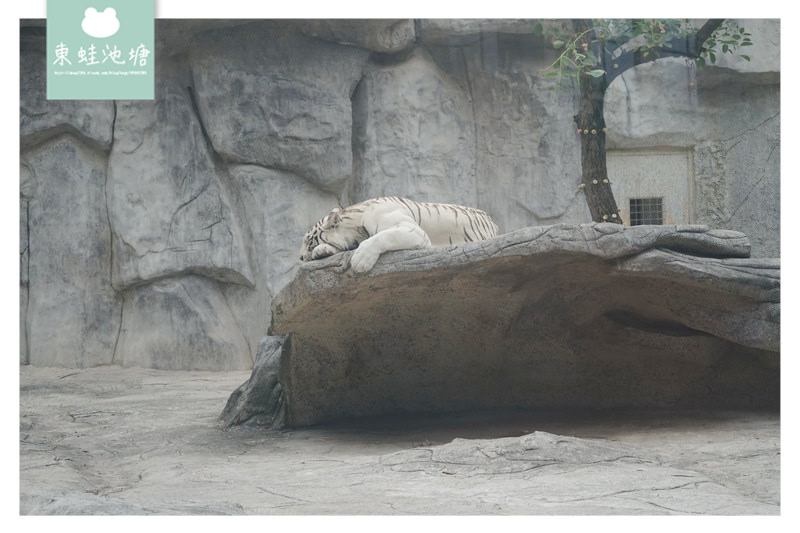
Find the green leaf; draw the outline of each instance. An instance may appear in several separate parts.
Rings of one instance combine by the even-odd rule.
[[[724,44],[722,48],[723,53],[728,53],[729,51],[729,46],[726,44]]]
[[[586,72],[588,75],[596,78],[601,77],[605,74],[605,70],[601,69],[597,69]]]
[[[564,46],[564,41],[560,40],[554,40],[552,44],[555,48],[560,48]]]
[[[752,46],[753,44],[754,43],[747,41],[745,41],[741,43],[741,46]]]
[[[716,56],[714,53],[710,52],[709,53],[709,54],[712,64],[716,63]]]
[[[695,62],[698,68],[702,68],[705,67],[706,63],[704,59],[701,57],[697,57],[699,58],[696,58]]]
[[[533,34],[536,36],[538,36],[542,35],[543,31],[543,27],[541,23],[537,23],[539,24],[536,24],[533,30]]]
[[[742,54],[739,56],[741,57],[747,61],[751,61],[751,58],[749,56]]]

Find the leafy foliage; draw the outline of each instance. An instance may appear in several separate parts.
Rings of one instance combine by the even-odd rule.
[[[704,49],[700,57],[695,60],[699,67],[705,66],[709,61],[712,65],[716,63],[718,54],[732,54],[741,47],[752,46],[751,35],[742,27],[740,27],[736,21],[726,20],[705,42]],[[751,60],[750,56],[739,53],[738,56],[749,62]]]
[[[593,19],[589,28],[580,32],[569,32],[561,25],[542,23],[535,25],[534,34],[543,36],[553,47],[561,52],[554,62],[544,70],[544,75],[563,78],[570,76],[579,78],[582,73],[594,77],[609,76],[609,82],[623,71],[636,65],[655,60],[662,57],[683,57],[695,62],[698,67],[717,63],[720,56],[737,52],[740,48],[752,45],[751,35],[734,20],[725,20],[709,35],[697,42],[699,31],[689,19]],[[750,56],[739,54],[744,59],[750,62]]]

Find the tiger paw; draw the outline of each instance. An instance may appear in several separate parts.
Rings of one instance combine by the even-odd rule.
[[[368,247],[361,246],[355,250],[350,261],[351,269],[357,273],[362,273],[371,270],[381,254],[371,251]]]
[[[335,254],[338,250],[332,246],[326,243],[324,243],[315,247],[312,253],[312,260],[320,259]]]

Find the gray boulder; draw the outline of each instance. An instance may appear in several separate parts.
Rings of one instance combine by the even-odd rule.
[[[132,288],[124,292],[124,303],[122,313],[122,326],[116,348],[114,363],[124,366],[134,366],[167,370],[199,370],[214,371],[251,369],[253,361],[248,342],[237,323],[217,282],[204,276],[187,275],[178,277],[167,278]]]
[[[350,252],[302,265],[293,281],[273,299],[271,334],[292,336],[289,345],[283,347],[277,381],[285,394],[285,422],[294,426],[341,418],[401,412],[433,412],[502,407],[546,408],[559,407],[592,408],[688,406],[761,407],[779,404],[779,261],[749,258],[749,240],[741,233],[698,226],[620,226],[607,223],[526,228],[488,240],[464,245],[384,254],[371,272],[355,276],[348,268]]]
[[[373,70],[364,76],[354,96],[353,105],[356,119],[353,141],[356,162],[349,194],[353,202],[386,195],[403,195],[421,201],[436,201],[474,206],[477,197],[473,149],[475,144],[472,105],[466,92],[437,65],[430,55],[417,49],[407,61]]]
[[[336,196],[321,191],[309,183],[288,172],[273,170],[253,165],[236,165],[229,168],[232,187],[236,192],[236,210],[240,215],[245,232],[249,236],[245,241],[248,256],[252,258],[254,283],[252,287],[236,284],[224,284],[221,288],[239,326],[246,336],[255,356],[255,349],[260,339],[265,335],[270,319],[270,300],[293,277],[297,262],[301,239],[308,228],[338,203]]]
[[[284,347],[288,348],[288,336],[267,336],[259,343],[256,362],[253,371],[249,380],[236,389],[229,399],[220,417],[221,426],[225,428],[242,424],[263,425],[271,427],[281,427],[285,420],[285,398],[279,379],[280,368]]]
[[[199,114],[215,150],[226,162],[257,165],[294,172],[327,190],[336,190],[352,173],[351,127],[352,123],[351,96],[365,66],[370,52],[355,47],[338,45],[303,35],[285,24],[263,21],[228,29],[211,30],[195,37],[190,61]]]
[[[121,299],[111,286],[112,250],[105,195],[106,161],[103,154],[72,135],[62,134],[21,154],[22,177],[21,190],[21,215],[25,225],[21,232],[21,289],[22,336],[27,349],[27,362],[35,365],[85,367],[111,363],[120,326]]]
[[[198,273],[223,282],[252,285],[253,277],[242,234],[242,227],[225,184],[229,181],[226,170],[217,165],[194,111],[189,92],[175,79],[165,76],[158,79],[155,101],[127,101],[118,103],[115,127],[115,142],[108,161],[108,210],[114,239],[114,287],[120,290],[145,281],[187,273]]]
[[[454,189],[476,190],[477,200],[464,201],[469,205],[476,205],[490,213],[501,228],[507,231],[535,225],[584,222],[590,219],[584,196],[579,191],[580,173],[579,140],[575,132],[573,113],[565,110],[573,105],[569,81],[544,77],[542,72],[556,57],[557,53],[542,47],[541,40],[528,31],[520,34],[504,33],[487,33],[471,35],[477,41],[460,46],[431,46],[430,52],[443,78],[451,80],[468,95],[473,126],[463,135],[474,142],[458,169],[468,168],[469,172],[462,172]],[[471,21],[437,21],[440,25],[470,26]],[[479,28],[488,21],[472,21]],[[423,31],[430,21],[421,21]],[[566,153],[578,154],[574,158]]]

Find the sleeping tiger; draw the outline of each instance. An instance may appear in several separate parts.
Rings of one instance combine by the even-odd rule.
[[[498,227],[483,210],[451,204],[418,202],[400,197],[381,197],[364,201],[345,208],[337,207],[315,224],[305,235],[300,253],[300,261],[315,260],[341,252],[355,249],[350,262],[352,270],[356,272],[368,272],[383,252],[392,250],[413,249],[434,246],[454,245],[472,241],[488,239],[497,235]]]

